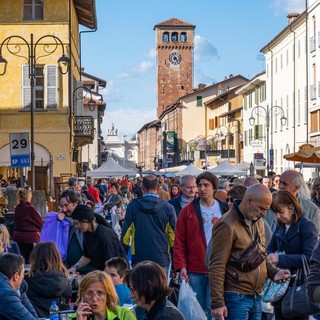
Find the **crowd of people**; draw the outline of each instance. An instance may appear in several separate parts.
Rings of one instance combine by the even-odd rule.
[[[176,277],[189,283],[207,319],[249,320],[272,319],[280,320],[285,319],[281,306],[282,300],[272,303],[272,308],[266,309],[260,295],[267,277],[278,283],[289,281],[289,288],[295,282],[292,277],[303,265],[304,258],[310,265],[308,284],[310,300],[320,302],[320,246],[318,241],[320,225],[320,176],[308,186],[299,172],[289,169],[280,175],[273,173],[259,181],[254,178],[234,179],[218,178],[207,170],[196,177],[188,175],[171,179],[150,174],[143,177],[115,179],[87,179],[85,185],[80,186],[77,177],[71,177],[68,182],[68,188],[59,194],[58,207],[51,232],[55,236],[53,241],[40,240],[49,220],[43,219],[31,204],[32,192],[29,188],[17,188],[18,204],[14,210],[15,229],[11,237],[5,225],[0,225],[0,319],[26,319],[49,318],[49,311],[52,301],[56,302],[62,312],[69,310],[68,319],[124,319],[153,320],[172,319],[183,320],[184,316],[170,298],[173,289],[168,285],[170,277]],[[308,320],[307,316],[290,318],[298,320]],[[255,259],[249,259],[250,250],[255,252]],[[67,238],[58,237],[67,231]]]

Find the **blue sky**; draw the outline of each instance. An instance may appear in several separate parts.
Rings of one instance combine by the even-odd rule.
[[[304,12],[305,0],[200,0],[163,0],[159,1],[141,0],[96,0],[97,7],[98,27],[96,32],[83,34],[81,39],[82,43],[82,65],[87,73],[92,74],[107,81],[107,88],[102,93],[107,104],[106,110],[102,125],[102,134],[104,138],[113,122],[120,135],[126,134],[128,138],[135,134],[145,123],[156,119],[156,65],[154,25],[174,17],[196,25],[195,38],[194,88],[200,83],[210,84],[222,81],[225,76],[240,74],[250,79],[265,68],[264,61],[259,60],[260,49],[277,35],[287,24],[287,14],[294,12]]]

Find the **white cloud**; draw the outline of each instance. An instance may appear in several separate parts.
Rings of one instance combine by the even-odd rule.
[[[107,84],[106,88],[100,90],[100,92],[103,96],[104,97],[104,101],[110,102],[121,101],[123,100],[123,96],[119,88],[117,88],[112,80],[110,81],[108,81]]]
[[[195,35],[195,40],[194,57],[195,61],[206,61],[210,60],[215,57],[219,59],[219,57],[217,49],[205,38],[199,35]]]
[[[305,9],[305,0],[273,0],[270,6],[275,12],[277,15],[284,13],[283,12],[287,13],[287,14],[296,12],[298,13],[302,13]]]
[[[125,70],[116,76],[119,79],[125,79],[131,77],[138,77],[143,74],[147,73],[155,68],[155,66],[152,62],[148,61],[143,61],[137,66],[127,70]]]
[[[155,48],[151,48],[145,55],[147,57],[151,59],[152,59],[156,58],[157,54],[156,50]]]
[[[106,114],[102,123],[102,136],[106,137],[108,129],[114,124],[115,129],[118,129],[119,135],[126,134],[130,137],[134,135],[144,124],[156,119],[156,110],[149,110],[133,109],[119,108],[115,110],[107,110]]]
[[[195,86],[196,86],[201,83],[203,83],[209,85],[210,85],[217,81],[211,76],[205,74],[202,70],[198,69],[196,69],[194,75],[194,80]]]

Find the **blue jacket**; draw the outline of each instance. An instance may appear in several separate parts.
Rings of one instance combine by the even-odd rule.
[[[180,196],[169,200],[168,203],[170,203],[174,208],[177,216],[177,218],[179,214],[182,209],[181,202],[181,194]]]
[[[32,315],[22,303],[19,295],[12,287],[7,277],[0,272],[0,318],[10,320],[33,320],[38,319]]]
[[[144,260],[150,260],[157,263],[163,267],[168,267],[170,262],[169,254],[170,250],[173,246],[174,240],[174,231],[176,220],[176,215],[173,206],[156,195],[144,195],[143,197],[134,199],[130,202],[126,210],[126,215],[123,223],[121,239],[127,249],[131,242],[131,246],[132,266]]]
[[[316,227],[313,222],[306,218],[307,217],[302,216],[296,224],[291,225],[287,232],[285,225],[278,226],[273,235],[268,247],[268,254],[273,253],[278,250],[286,253],[283,255],[279,255],[279,259],[278,268],[290,268],[291,273],[295,273],[297,268],[302,267],[302,260],[301,255],[304,254],[309,262],[314,248],[317,242],[318,237],[318,233]]]

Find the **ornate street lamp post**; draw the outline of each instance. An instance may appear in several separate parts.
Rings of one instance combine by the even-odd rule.
[[[30,140],[31,148],[31,161],[32,183],[32,190],[35,190],[35,164],[34,141],[34,110],[35,96],[34,91],[36,75],[36,65],[39,59],[51,55],[61,46],[62,52],[62,56],[57,61],[61,73],[66,74],[69,70],[70,59],[65,56],[64,45],[60,39],[53,35],[45,35],[41,37],[35,42],[32,32],[30,35],[30,41],[18,35],[9,36],[3,40],[0,46],[0,65],[3,65],[2,71],[0,71],[0,75],[4,75],[6,72],[8,62],[2,55],[4,46],[10,54],[25,59],[28,65],[28,76],[30,81],[31,97],[31,106],[30,110],[31,118],[30,128],[31,136]],[[38,57],[37,52],[38,47],[41,47],[41,53]],[[23,56],[23,48],[26,48],[27,54]],[[51,44],[47,42],[51,40]]]
[[[287,120],[287,119],[284,115],[284,111],[282,107],[278,106],[272,106],[269,110],[269,106],[265,107],[261,106],[256,106],[252,109],[250,119],[249,117],[249,122],[251,126],[254,126],[255,122],[255,117],[252,115],[256,114],[258,116],[263,116],[262,113],[264,112],[266,131],[266,146],[267,168],[267,173],[269,172],[270,166],[270,152],[272,149],[272,153],[273,151],[273,146],[271,143],[271,149],[270,151],[269,148],[269,140],[270,120],[270,116],[275,115],[273,116],[281,115],[280,122],[282,127],[286,124]],[[272,164],[272,168],[273,170],[273,166]]]
[[[94,111],[95,109],[96,103],[94,99],[92,97],[92,91],[88,88],[84,86],[79,86],[73,90],[73,104],[74,108],[73,113],[75,110],[75,106],[78,101],[88,100],[88,102],[87,103],[90,111]]]
[[[230,137],[231,135],[236,133],[239,134],[239,126],[231,125],[233,126],[220,125],[217,129],[217,136],[221,137],[222,136],[227,135],[227,139],[228,157],[228,162],[230,159]],[[238,148],[238,153],[240,153],[239,146]],[[238,154],[238,159],[240,159],[239,155]]]

